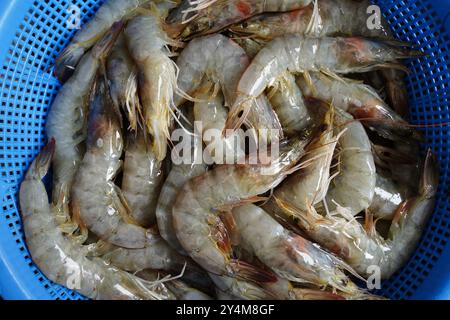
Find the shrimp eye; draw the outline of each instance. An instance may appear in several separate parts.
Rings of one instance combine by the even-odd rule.
[[[248,22],[244,21],[242,24],[243,29],[244,28],[247,28],[248,26]]]

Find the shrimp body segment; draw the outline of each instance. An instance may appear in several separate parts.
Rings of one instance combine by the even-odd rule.
[[[178,238],[183,247],[190,256],[205,269],[209,272],[232,277],[239,277],[243,279],[254,278],[259,281],[260,271],[239,261],[231,258],[231,246],[228,231],[220,216],[220,211],[226,211],[244,201],[250,201],[260,194],[266,192],[281,182],[303,153],[305,141],[294,140],[280,148],[279,157],[271,160],[270,164],[262,164],[222,165],[186,183],[179,193],[173,209],[173,218],[175,230]]]
[[[147,144],[142,134],[135,135],[134,133],[130,133],[128,140],[128,145],[125,154],[122,183],[122,188],[123,194],[131,211],[131,216],[139,225],[147,228],[156,222],[156,218],[155,213],[157,202],[163,181],[162,163],[156,159],[155,155]]]
[[[23,221],[24,230],[28,248],[34,261],[44,274],[51,280],[62,285],[78,290],[82,294],[93,299],[131,299],[135,300],[146,299],[157,299],[158,297],[145,282],[134,276],[116,268],[107,266],[99,260],[86,258],[81,247],[68,238],[63,236],[48,201],[48,196],[42,178],[46,175],[55,146],[53,139],[41,152],[33,162],[20,188],[20,204]],[[74,274],[79,276],[74,278]]]

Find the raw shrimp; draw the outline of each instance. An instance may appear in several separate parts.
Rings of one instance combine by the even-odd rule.
[[[174,31],[176,35],[181,33],[181,37],[186,38],[191,38],[195,36],[215,33],[233,24],[247,19],[260,13],[267,12],[277,12],[288,11],[305,7],[310,4],[313,0],[267,0],[263,1],[259,0],[203,0],[197,1],[183,0],[182,4],[170,13],[167,21]]]
[[[145,125],[152,137],[153,151],[156,155],[157,159],[161,161],[165,158],[167,150],[167,140],[170,136],[169,132],[169,128],[174,107],[173,100],[177,85],[177,68],[174,62],[170,58],[171,54],[168,49],[168,45],[179,45],[168,37],[162,28],[162,23],[158,15],[157,8],[145,15],[139,15],[131,20],[125,30],[125,34],[127,41],[130,53],[137,65],[138,69],[138,75],[139,93]]]
[[[370,128],[379,135],[390,140],[403,140],[406,138],[418,139],[418,135],[413,128],[384,102],[382,98],[370,87],[352,80],[342,78],[338,79],[330,77],[321,73],[311,73],[307,78],[298,77],[297,83],[305,96],[317,98],[325,101],[332,102],[334,106],[350,113],[356,118],[361,120],[366,126]]]
[[[210,158],[203,159],[206,164],[232,164],[237,162],[237,160],[245,156],[245,152],[238,141],[233,136],[229,137],[222,137],[221,134],[224,129],[228,111],[224,106],[223,97],[220,91],[216,94],[210,93],[211,83],[208,81],[201,85],[202,89],[197,92],[196,97],[198,100],[194,105],[194,116],[197,124],[201,124],[200,132],[202,132],[203,140],[206,146],[205,150]],[[220,133],[220,138],[216,136],[211,136],[209,130],[213,130]]]
[[[102,40],[97,43],[94,48],[85,55],[76,69],[73,77],[61,88],[50,109],[46,126],[47,135],[49,139],[54,138],[57,142],[56,150],[53,162],[53,202],[57,208],[58,221],[65,223],[70,220],[69,205],[70,197],[69,193],[76,173],[84,153],[84,148],[82,145],[86,137],[86,127],[89,99],[89,97],[98,67],[106,57],[114,44],[116,38],[123,27],[122,23],[117,23],[109,31]]]
[[[101,257],[107,262],[121,269],[131,272],[137,272],[145,269],[162,270],[174,276],[181,274],[184,280],[197,287],[202,288],[207,288],[212,284],[206,273],[193,262],[190,258],[182,256],[166,243],[154,229],[150,231],[154,234],[149,235],[149,240],[147,246],[141,249],[129,249],[116,247]]]
[[[155,155],[146,143],[144,136],[142,132],[136,133],[129,133],[128,137],[124,163],[122,185],[122,191],[125,198],[130,209],[132,218],[142,227],[149,227],[156,222],[155,212],[160,190],[161,190],[164,176],[161,162],[157,160]]]
[[[372,202],[374,196],[376,180],[376,170],[370,141],[361,123],[354,121],[353,117],[344,111],[336,108],[335,123],[341,130],[345,130],[339,140],[340,149],[338,158],[339,163],[337,176],[333,179],[326,197],[326,201],[329,207],[334,207],[338,205],[346,208],[354,215],[368,208]]]
[[[96,43],[111,27],[114,23],[122,19],[138,7],[150,1],[148,0],[107,0],[99,9],[91,21],[84,26],[75,36],[70,43],[57,59],[55,63],[55,75],[62,81],[68,80],[84,53]]]
[[[257,195],[266,192],[280,183],[291,170],[304,151],[305,141],[294,139],[288,143],[280,145],[279,156],[271,159],[270,164],[264,165],[260,162],[255,165],[248,164],[236,165],[222,165],[186,183],[179,193],[173,209],[173,222],[178,239],[188,254],[207,271],[218,275],[222,275],[260,282],[268,281],[273,277],[250,265],[244,263],[231,257],[232,251],[227,228],[219,215],[221,211],[226,211],[230,208],[246,201],[258,201]]]
[[[88,121],[88,128],[87,151],[80,166],[72,191],[72,207],[74,214],[80,217],[89,230],[102,239],[116,245],[131,248],[144,248],[148,240],[147,230],[137,225],[129,215],[129,210],[120,189],[114,184],[113,180],[121,168],[122,164],[121,158],[123,150],[123,140],[120,123],[120,115],[116,114],[109,92],[104,74],[100,73],[96,81],[96,88],[92,103]]]
[[[434,154],[429,149],[423,167],[423,171],[418,190],[419,194],[415,197],[407,200],[402,207],[398,210],[390,228],[388,241],[390,250],[387,258],[381,266],[382,276],[384,279],[388,279],[401,267],[406,263],[416,248],[428,220],[433,212],[435,203],[439,180],[439,169]]]
[[[237,88],[238,96],[230,111],[227,125],[229,129],[238,128],[245,120],[252,104],[248,102],[253,100],[263,93],[265,89],[273,84],[279,76],[286,72],[297,73],[309,71],[324,71],[330,73],[364,72],[380,68],[390,67],[405,68],[401,65],[392,62],[398,59],[416,56],[422,54],[401,47],[397,44],[371,40],[356,37],[344,38],[340,37],[336,38],[325,37],[321,38],[305,37],[298,35],[286,35],[275,39],[260,51],[241,77]]]
[[[233,277],[223,276],[216,275],[211,273],[210,276],[215,285],[216,285],[217,291],[226,295],[228,300],[229,297],[233,297],[234,299],[249,300],[271,300],[276,298],[272,294],[260,286],[252,282],[237,279]]]
[[[182,52],[177,60],[177,64],[180,70],[178,81],[179,90],[188,94],[193,94],[198,89],[205,77],[209,80],[214,83],[216,87],[220,88],[224,96],[225,106],[229,107],[232,106],[236,98],[236,89],[239,79],[249,64],[249,60],[244,50],[237,45],[234,41],[222,35],[218,34],[192,40]],[[276,129],[279,134],[270,137],[275,140],[282,136],[281,126],[277,117],[265,96],[261,94],[252,104],[252,113],[249,117],[249,126],[258,130],[265,129],[270,131]],[[178,96],[176,102],[177,107],[183,102],[184,96]]]
[[[402,203],[397,210],[389,231],[389,236],[386,240],[379,236],[375,230],[373,223],[369,223],[367,230],[352,216],[352,212],[337,205],[336,211],[323,216],[311,211],[307,213],[300,213],[291,205],[282,201],[278,201],[279,206],[288,214],[294,215],[298,218],[297,222],[310,237],[326,248],[340,256],[356,270],[361,276],[370,276],[369,266],[379,266],[382,279],[387,279],[407,261],[416,247],[426,223],[433,210],[438,183],[438,171],[434,157],[429,150],[425,163],[418,196],[409,199]]]
[[[137,91],[137,68],[128,50],[123,33],[118,39],[107,60],[107,74],[110,85],[111,97],[118,111],[121,107],[126,112],[130,125],[131,130],[136,131],[138,126],[138,122],[142,122],[140,118],[141,113],[138,94]]]
[[[171,246],[181,254],[186,255],[186,253],[179,242],[175,232],[173,224],[172,209],[174,203],[177,195],[182,186],[192,178],[196,177],[205,173],[208,167],[203,162],[197,163],[191,160],[191,164],[177,164],[173,165],[171,170],[162,187],[158,201],[156,211],[156,216],[159,230],[161,235],[168,243]],[[191,154],[194,155],[194,159],[197,159],[198,153],[202,151],[201,137],[194,136],[191,148]]]
[[[351,294],[360,292],[358,288],[343,272],[345,270],[353,272],[348,266],[337,258],[323,250],[319,247],[305,239],[286,230],[272,218],[262,209],[253,205],[244,205],[233,210],[233,216],[242,239],[246,245],[252,248],[259,260],[260,260],[282,277],[295,282],[308,283],[321,287],[330,287]]]
[[[386,21],[382,20],[381,30],[376,28],[370,30],[367,26],[368,17],[367,8],[371,5],[370,1],[338,0],[321,0],[317,2],[320,18],[315,24],[311,22],[315,13],[313,4],[295,11],[276,13],[265,13],[252,18],[230,27],[230,30],[236,33],[268,40],[287,34],[312,34],[317,37],[341,35],[358,35],[368,37],[380,37],[380,35],[387,34],[386,29],[387,25]]]
[[[86,258],[80,246],[63,236],[48,201],[48,196],[42,180],[47,173],[55,147],[55,140],[51,140],[49,144],[44,148],[32,163],[20,188],[20,204],[26,241],[33,260],[44,274],[52,281],[71,288],[92,299],[156,299],[161,298],[154,292],[151,284],[119,269],[107,266],[97,259],[90,260]]]
[[[290,73],[286,73],[279,78],[276,82],[273,89],[273,93],[268,95],[271,104],[279,119],[286,136],[292,136],[302,131],[308,127],[312,120],[305,105],[302,93],[296,83],[295,78]]]
[[[374,214],[374,217],[388,220],[392,220],[393,217],[397,209],[405,200],[405,192],[401,190],[400,186],[391,179],[381,174],[377,173],[376,178],[376,182],[374,196],[369,208],[368,209],[370,213]]]

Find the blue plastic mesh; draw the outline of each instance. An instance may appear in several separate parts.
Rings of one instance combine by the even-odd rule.
[[[59,87],[57,80],[50,74],[49,70],[56,56],[66,45],[76,30],[68,30],[65,25],[67,20],[67,8],[74,3],[81,8],[83,23],[89,19],[103,1],[97,0],[41,0],[32,2],[17,30],[10,30],[15,33],[13,43],[4,43],[0,46],[8,46],[6,57],[1,63],[0,78],[0,188],[0,227],[8,232],[0,235],[0,259],[2,253],[17,277],[26,278],[31,291],[45,290],[37,298],[78,299],[82,296],[48,281],[32,262],[24,242],[17,202],[17,191],[25,170],[44,142],[44,125],[48,109]],[[430,1],[377,1],[398,38],[419,45],[429,56],[414,61],[409,65],[411,72],[408,81],[412,112],[411,121],[417,124],[435,124],[450,122],[449,99],[449,67],[450,41],[442,20]],[[450,228],[450,203],[448,195],[450,176],[449,129],[437,126],[422,129],[427,139],[426,147],[431,147],[437,154],[441,167],[441,181],[436,211],[429,224],[419,247],[409,263],[391,279],[383,283],[382,293],[391,298],[397,299],[414,298],[429,280],[429,276],[437,264],[442,268],[442,253],[449,250]],[[449,260],[442,271],[442,282],[450,283]],[[450,8],[448,1],[441,9],[448,12]],[[8,297],[7,289],[3,288],[4,297]],[[0,285],[3,278],[0,271]]]

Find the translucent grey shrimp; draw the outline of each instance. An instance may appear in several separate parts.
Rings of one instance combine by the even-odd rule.
[[[352,114],[355,118],[359,119],[368,127],[381,136],[390,140],[418,139],[418,135],[412,127],[399,115],[387,105],[379,95],[369,86],[350,80],[342,78],[338,79],[330,77],[321,73],[311,73],[306,78],[298,77],[297,82],[302,91],[305,96],[319,99],[332,103],[336,107]]]
[[[122,20],[125,16],[130,14],[133,10],[149,1],[150,0],[108,0],[101,6],[95,15],[75,36],[70,43],[59,56],[55,63],[55,75],[62,81],[68,80],[84,53],[92,47],[111,27],[117,21]]]
[[[348,293],[353,294],[360,293],[358,288],[342,271],[347,270],[353,272],[348,266],[337,258],[323,250],[319,247],[298,235],[290,232],[285,229],[268,214],[262,209],[253,205],[244,205],[233,210],[233,217],[234,217],[241,236],[246,245],[251,247],[259,259],[277,273],[279,276],[295,282],[308,283],[321,287],[329,287]]]
[[[286,136],[292,136],[299,133],[309,126],[312,120],[304,101],[302,93],[296,83],[295,78],[290,73],[286,73],[278,79],[272,90],[273,93],[269,93],[268,96],[271,104],[279,119]]]
[[[265,89],[274,83],[279,76],[287,72],[298,73],[309,71],[324,71],[328,73],[339,73],[364,72],[380,68],[391,67],[405,68],[393,62],[399,59],[421,55],[420,53],[408,50],[392,43],[364,39],[356,37],[344,38],[340,37],[334,38],[325,37],[321,38],[306,37],[298,35],[285,35],[270,42],[258,53],[242,76],[237,87],[238,96],[230,111],[227,123],[227,128],[231,129],[239,127],[246,118],[252,104],[248,103],[263,93]]]
[[[382,27],[381,32],[378,28],[370,29],[367,26],[367,8],[372,4],[367,0],[363,1],[345,0],[321,0],[317,2],[320,19],[311,24],[315,11],[314,5],[310,5],[304,8],[287,12],[267,13],[262,14],[232,26],[229,29],[234,32],[243,35],[257,37],[262,39],[271,40],[279,36],[287,34],[312,34],[317,37],[343,35],[357,35],[369,37],[378,37],[382,34],[386,33],[383,28],[387,27],[386,21],[382,20]]]
[[[106,58],[123,26],[121,22],[113,26],[107,33],[90,51],[86,53],[78,65],[73,76],[59,91],[50,109],[46,126],[47,135],[48,139],[54,138],[57,142],[56,151],[53,160],[53,202],[57,208],[56,212],[61,223],[67,223],[70,219],[69,207],[70,197],[70,192],[76,172],[83,157],[84,152],[84,148],[83,144],[86,138],[86,128],[89,99],[97,70],[101,63]]]
[[[42,180],[47,173],[55,147],[55,140],[52,139],[48,145],[42,150],[32,163],[20,188],[20,204],[24,230],[28,249],[33,260],[44,274],[52,281],[71,288],[92,299],[159,299],[160,297],[154,290],[151,284],[119,269],[105,265],[99,259],[87,259],[81,246],[74,242],[69,238],[63,236],[48,201],[48,195]]]
[[[231,257],[232,251],[228,230],[226,226],[220,217],[220,212],[246,201],[254,201],[258,199],[257,195],[264,193],[280,183],[293,167],[303,153],[305,141],[294,140],[281,146],[279,156],[270,160],[270,164],[260,164],[222,165],[186,183],[179,193],[173,209],[173,222],[178,239],[188,254],[207,271],[218,275],[222,275],[260,282],[266,281],[272,277],[260,269]]]
[[[181,91],[191,95],[198,89],[205,77],[212,82],[222,91],[224,98],[225,106],[229,107],[233,105],[236,99],[236,89],[238,81],[249,64],[249,60],[244,50],[240,47],[232,40],[219,34],[193,39],[181,53],[177,60],[177,64],[180,70],[178,81],[178,86]],[[252,111],[248,118],[248,125],[253,128],[262,132],[261,129],[272,130],[278,130],[280,133],[270,138],[275,139],[282,137],[282,133],[281,126],[267,99],[264,95],[259,95],[252,104]],[[185,97],[179,95],[176,99],[176,105],[178,106],[184,101]]]
[[[161,190],[164,176],[162,163],[156,159],[156,156],[148,145],[141,131],[137,133],[129,133],[127,141],[123,171],[122,185],[121,189],[131,211],[131,217],[141,226],[146,228],[152,226],[156,221],[155,212],[160,190]]]
[[[172,54],[168,49],[169,45],[179,45],[167,36],[162,27],[161,17],[159,15],[158,8],[136,17],[131,20],[125,30],[125,35],[130,53],[138,67],[138,76],[139,94],[145,125],[152,138],[153,151],[156,155],[158,160],[162,161],[165,158],[167,150],[167,140],[170,136],[169,132],[169,128],[174,110],[174,94],[177,90],[177,68],[174,62],[169,58]]]
[[[131,248],[144,248],[148,240],[147,230],[137,225],[129,215],[129,209],[119,187],[114,184],[113,180],[122,167],[121,157],[123,152],[123,140],[120,122],[120,115],[117,114],[108,89],[105,76],[100,73],[96,82],[96,88],[88,120],[88,128],[87,151],[78,170],[77,177],[72,189],[72,207],[74,214],[80,217],[87,228],[102,239],[116,245]]]
[[[345,131],[341,136],[339,140],[340,149],[338,158],[339,162],[338,170],[339,172],[333,180],[326,196],[326,201],[329,207],[333,208],[337,205],[346,208],[354,215],[368,208],[372,202],[375,193],[376,175],[376,170],[370,141],[364,128],[359,122],[353,120],[353,117],[344,111],[336,108],[335,122],[339,129]]]
[[[128,50],[124,36],[122,34],[118,39],[107,60],[106,68],[108,79],[110,82],[111,97],[117,109],[122,108],[126,114],[128,118],[131,130],[136,131],[138,126],[138,122],[142,123],[139,99],[137,91],[138,87],[137,82],[137,68]]]
[[[277,12],[288,11],[301,8],[310,4],[313,0],[268,0],[264,1],[258,0],[203,0],[197,1],[183,0],[182,4],[170,13],[167,21],[173,30],[175,36],[181,34],[181,38],[191,38],[195,36],[210,34],[215,33],[233,24],[247,19],[260,13],[267,12]]]

